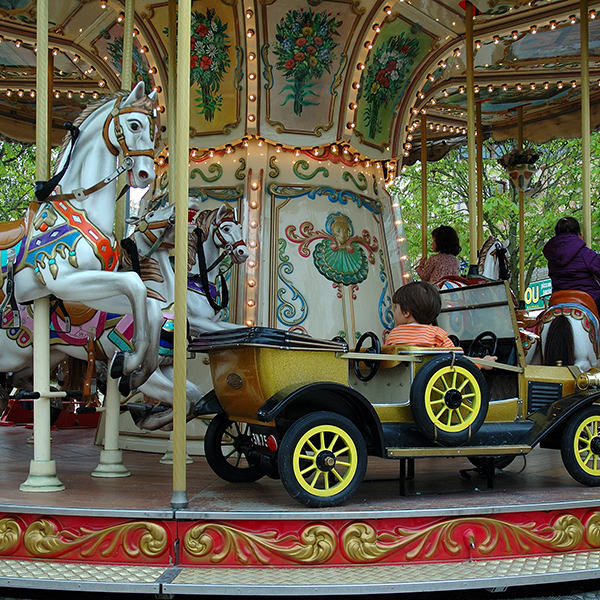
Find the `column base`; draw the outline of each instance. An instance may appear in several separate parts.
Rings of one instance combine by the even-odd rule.
[[[30,472],[26,481],[20,485],[20,490],[26,492],[53,492],[65,490],[65,485],[56,477],[56,462],[53,460],[44,461],[30,460]]]
[[[101,450],[100,455],[100,461],[97,467],[92,471],[91,475],[95,477],[111,478],[124,477],[130,476],[131,474],[123,464],[122,459],[122,450]]]

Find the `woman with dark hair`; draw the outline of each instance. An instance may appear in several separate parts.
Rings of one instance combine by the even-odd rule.
[[[548,241],[543,250],[544,255],[548,261],[548,271],[552,282],[553,292],[564,290],[578,290],[588,293],[595,302],[600,312],[600,286],[596,278],[600,276],[600,254],[587,247],[582,238],[578,221],[572,217],[562,217],[555,226],[555,236]]]
[[[415,269],[421,280],[425,282],[435,283],[444,277],[449,276],[458,276],[460,271],[460,263],[457,257],[461,249],[458,236],[455,230],[449,226],[441,226],[436,228],[432,232],[432,250],[438,254],[433,254],[430,258],[426,260],[422,258],[420,263]]]

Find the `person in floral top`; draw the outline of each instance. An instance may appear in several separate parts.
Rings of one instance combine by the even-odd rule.
[[[457,257],[461,249],[458,236],[455,230],[449,226],[440,226],[432,231],[432,245],[433,251],[438,253],[433,255],[428,259],[422,258],[420,264],[416,267],[416,271],[422,281],[426,282],[435,283],[447,276],[458,276],[460,271],[460,263]]]

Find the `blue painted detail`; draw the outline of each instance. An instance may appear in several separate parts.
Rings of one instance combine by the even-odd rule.
[[[289,261],[289,256],[284,253],[287,245],[285,240],[280,238],[278,241],[279,249],[279,259],[280,263],[277,270],[279,279],[287,289],[283,288],[278,288],[277,293],[278,303],[276,311],[278,321],[288,327],[296,326],[305,321],[308,316],[308,306],[305,299],[301,294],[284,275],[290,275],[294,272],[294,267]],[[284,297],[291,291],[291,297],[289,300]]]

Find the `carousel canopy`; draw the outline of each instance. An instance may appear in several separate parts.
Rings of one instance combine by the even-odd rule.
[[[425,111],[428,140],[438,143],[437,154],[464,140],[467,126],[467,86],[465,2],[456,0],[406,0],[266,1],[216,0],[193,2],[190,41],[191,80],[190,147],[218,148],[252,137],[289,147],[316,147],[344,143],[364,158],[413,160],[422,116]],[[519,107],[523,107],[524,139],[538,143],[557,137],[572,137],[581,135],[581,79],[580,19],[588,21],[591,125],[594,129],[600,122],[600,23],[592,4],[580,15],[580,2],[549,0],[474,0],[474,74],[476,102],[480,103],[483,133],[499,139],[516,138]],[[53,59],[52,106],[53,143],[61,141],[65,121],[73,120],[91,99],[120,89],[125,0],[64,0],[50,3],[50,45]],[[36,0],[0,0],[0,133],[22,141],[33,141],[35,129],[36,34]],[[158,90],[161,111],[169,111],[168,78],[174,71],[169,50],[169,2],[135,0],[133,77]]]

